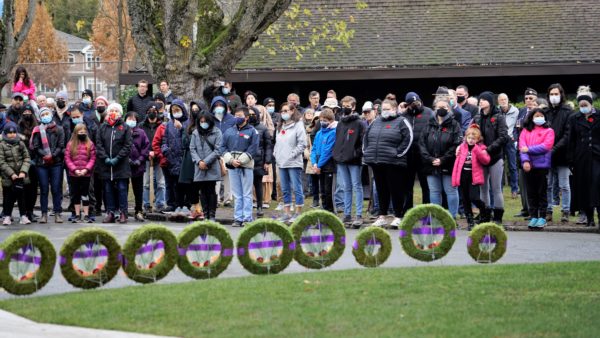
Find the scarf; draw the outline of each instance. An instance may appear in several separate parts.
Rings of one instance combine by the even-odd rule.
[[[50,123],[51,124],[36,126],[32,132],[32,136],[30,140],[30,149],[34,150],[33,143],[33,136],[37,133],[39,132],[42,143],[43,150],[46,155],[52,155],[48,139],[47,132],[47,131],[51,131],[56,127],[56,123],[54,121]]]

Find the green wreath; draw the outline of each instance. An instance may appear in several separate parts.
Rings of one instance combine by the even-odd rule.
[[[366,228],[365,228],[359,232],[354,243],[352,252],[357,262],[361,265],[367,267],[376,267],[384,263],[389,258],[392,247],[391,238],[387,231],[381,228],[371,226]],[[379,247],[376,253],[374,253],[378,245]]]
[[[429,204],[424,204],[410,209],[402,220],[400,234],[400,241],[404,251],[411,257],[421,261],[427,262],[439,259],[445,256],[452,247],[455,241],[456,233],[456,223],[450,213],[439,205]]]
[[[507,239],[507,235],[503,228],[494,223],[489,222],[480,224],[473,228],[469,234],[467,241],[467,249],[470,256],[478,263],[492,263],[497,261],[506,253]]]
[[[137,229],[131,233],[123,247],[123,257],[122,259],[123,269],[127,277],[139,283],[152,283],[165,277],[173,268],[177,261],[177,240],[174,234],[167,228],[163,225],[153,224],[148,224]]]
[[[121,265],[121,249],[114,235],[101,228],[92,227],[78,230],[69,236],[65,241],[60,251],[60,262],[61,272],[66,281],[76,287],[86,289],[96,288],[102,286],[112,280],[117,273]]]
[[[295,260],[304,267],[312,269],[320,269],[329,266],[337,261],[343,253],[345,248],[345,236],[346,234],[344,226],[337,216],[330,212],[322,210],[313,210],[302,214],[293,224],[291,228],[296,244],[296,248],[294,256]]]
[[[53,274],[56,261],[56,253],[54,248],[48,238],[39,233],[31,231],[20,231],[9,236],[0,246],[0,286],[10,293],[16,295],[26,295],[34,293],[45,286],[51,278]]]
[[[197,279],[202,279],[215,278],[225,270],[231,262],[233,258],[234,248],[233,241],[227,229],[218,223],[207,221],[200,221],[189,225],[178,235],[178,247],[179,255],[177,263],[180,270],[188,276]]]
[[[295,243],[292,234],[285,224],[277,221],[266,219],[260,219],[246,225],[244,229],[240,232],[237,242],[237,251],[238,259],[244,268],[252,274],[275,274],[284,270],[290,263],[294,257]]]

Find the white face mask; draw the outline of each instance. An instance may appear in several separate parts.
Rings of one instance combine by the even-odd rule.
[[[549,98],[550,103],[554,105],[556,105],[560,103],[561,97],[560,95],[551,95]]]
[[[387,118],[395,116],[397,113],[393,111],[382,111],[381,115],[383,118]]]

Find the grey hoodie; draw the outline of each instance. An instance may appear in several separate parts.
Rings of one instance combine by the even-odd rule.
[[[283,125],[281,130],[276,131],[276,141],[274,149],[274,154],[278,168],[303,168],[303,154],[304,150],[307,146],[306,134],[303,121]]]

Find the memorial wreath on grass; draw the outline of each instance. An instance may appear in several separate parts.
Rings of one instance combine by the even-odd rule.
[[[177,263],[180,270],[188,276],[197,279],[205,279],[217,277],[220,274],[227,268],[233,259],[234,247],[232,238],[226,228],[217,223],[209,221],[202,221],[191,224],[184,229],[178,237],[178,247],[179,255]]]
[[[354,243],[352,252],[357,262],[361,265],[367,267],[376,267],[384,263],[390,256],[392,248],[391,238],[388,232],[382,228],[370,226],[361,230],[358,234]]]
[[[400,233],[400,241],[404,251],[411,257],[421,261],[427,262],[439,259],[445,256],[453,246],[456,236],[456,223],[450,213],[439,205],[429,204],[424,204],[413,208],[408,211],[402,221]]]
[[[292,234],[285,224],[278,221],[267,219],[260,219],[246,225],[246,226],[240,233],[237,242],[237,253],[239,261],[246,270],[253,274],[275,274],[284,270],[290,263],[294,256],[295,246],[295,242]]]
[[[494,223],[489,222],[480,224],[473,228],[469,234],[467,241],[467,247],[469,255],[477,262],[482,263],[492,263],[497,261],[506,253],[507,239],[507,235],[503,228]]]
[[[343,224],[337,216],[330,212],[322,210],[313,210],[302,214],[293,224],[291,228],[296,244],[296,250],[294,256],[297,262],[306,268],[315,269],[320,269],[331,265],[337,261],[343,253],[345,248],[345,238],[346,232]]]

